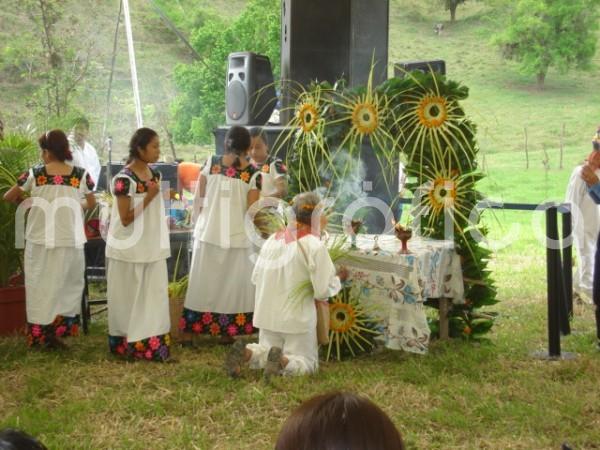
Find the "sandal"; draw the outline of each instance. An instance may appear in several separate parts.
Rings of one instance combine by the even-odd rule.
[[[268,381],[272,376],[280,374],[283,367],[281,363],[282,353],[282,349],[279,347],[271,347],[268,354],[267,358],[267,362],[264,369],[263,375],[264,379]]]
[[[232,346],[225,358],[224,367],[226,371],[227,375],[233,378],[237,378],[240,376],[242,364],[243,364],[244,360],[246,345],[243,341],[237,340]]]

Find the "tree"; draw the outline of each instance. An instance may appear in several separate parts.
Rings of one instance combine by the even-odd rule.
[[[175,120],[174,129],[175,139],[184,142],[208,143],[212,141],[212,130],[218,125],[224,122],[225,100],[225,80],[228,55],[233,52],[242,51],[250,51],[267,55],[270,59],[276,77],[279,72],[280,30],[280,0],[250,0],[241,15],[230,24],[225,23],[221,18],[215,15],[206,14],[201,26],[193,32],[191,42],[201,59],[192,63],[178,66],[175,71],[175,82],[180,93],[171,106]]]
[[[22,0],[18,5],[18,11],[23,13],[17,16],[23,24],[24,30],[7,41],[0,59],[0,69],[12,78],[23,77],[37,87],[28,106],[37,106],[39,115],[46,121],[61,120],[68,116],[73,96],[88,74],[91,62],[94,36],[84,37],[89,29],[83,26],[78,16],[70,9],[67,13],[63,2],[58,0]]]
[[[464,4],[466,0],[442,0],[445,6],[445,9],[450,11],[451,19],[453,23],[456,19],[456,12],[457,8],[460,4]]]
[[[510,16],[508,25],[494,37],[494,41],[502,49],[504,58],[518,61],[523,74],[536,75],[538,87],[542,89],[550,67],[555,67],[562,73],[566,73],[574,66],[580,69],[588,69],[596,50],[596,30],[598,22],[596,15],[600,0],[571,0],[567,2],[562,0],[517,0]]]

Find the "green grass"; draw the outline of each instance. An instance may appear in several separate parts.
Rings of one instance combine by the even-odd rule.
[[[424,357],[389,351],[340,363],[323,364],[319,375],[308,377],[278,379],[270,386],[263,384],[259,373],[246,372],[242,380],[229,380],[222,374],[221,363],[226,349],[207,340],[197,349],[176,350],[177,364],[122,363],[107,355],[104,317],[93,325],[91,335],[74,340],[70,352],[59,354],[28,352],[21,337],[0,340],[0,375],[3,381],[0,391],[0,426],[21,427],[40,437],[52,449],[171,449],[175,448],[264,449],[271,448],[281,426],[294,407],[310,396],[333,389],[351,390],[369,396],[388,413],[401,431],[410,448],[454,448],[551,449],[568,439],[576,448],[592,448],[600,439],[600,430],[592,425],[598,416],[600,359],[592,347],[592,314],[590,309],[577,308],[574,325],[581,333],[563,339],[563,348],[579,353],[575,361],[543,362],[532,359],[528,353],[545,347],[544,298],[542,290],[511,286],[509,278],[501,280],[503,300],[500,317],[488,343],[480,345],[459,341],[433,343],[429,354]],[[529,283],[539,287],[537,274],[531,273]]]

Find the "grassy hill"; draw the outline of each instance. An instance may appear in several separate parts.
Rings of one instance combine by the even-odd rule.
[[[544,91],[537,90],[533,79],[520,75],[514,63],[504,61],[489,41],[495,26],[494,11],[479,2],[469,2],[459,8],[457,23],[449,24],[447,12],[441,9],[427,8],[414,0],[392,0],[390,18],[390,75],[393,63],[401,60],[441,58],[447,60],[448,76],[469,86],[471,94],[466,107],[479,130],[479,141],[482,151],[482,164],[490,176],[481,186],[484,191],[506,201],[537,201],[561,197],[572,166],[590,151],[590,138],[600,120],[600,93],[596,88],[600,56],[595,58],[593,71],[563,75],[550,71]],[[148,1],[132,1],[131,5],[140,89],[146,124],[160,128],[169,118],[169,105],[176,94],[172,79],[173,69],[177,64],[191,62],[191,54],[165,26]],[[78,109],[87,113],[93,120],[93,136],[98,142],[103,124],[113,36],[118,5],[118,0],[94,2],[93,20],[84,19],[87,32],[95,34],[95,65],[91,79],[83,85],[76,100]],[[133,104],[124,29],[121,25],[111,108],[108,129],[115,138],[115,153],[124,154],[128,138],[135,125]],[[35,122],[29,98],[34,86],[25,80],[8,80],[0,77],[0,109],[9,127]],[[207,9],[226,17],[233,17],[241,11],[245,1],[192,1],[172,2],[169,8],[176,22],[186,27],[198,10]],[[24,26],[16,1],[0,14],[0,40]],[[88,2],[66,1],[65,8],[73,8],[80,18],[85,18]],[[559,146],[564,126],[564,170],[559,170]],[[525,128],[528,136],[529,170],[525,170]],[[433,33],[433,24],[445,22],[445,29],[440,36]],[[193,149],[182,150],[185,157],[191,158]],[[44,128],[44,124],[37,120],[38,128]]]

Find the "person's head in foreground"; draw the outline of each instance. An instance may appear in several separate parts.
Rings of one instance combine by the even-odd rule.
[[[314,397],[306,401],[296,409],[284,424],[278,438],[275,449],[280,450],[404,450],[404,445],[400,434],[388,416],[376,405],[368,399],[351,393],[339,392],[331,392]]]
[[[292,201],[292,210],[296,223],[296,227],[298,230],[305,229],[318,236],[326,227],[328,222],[328,218],[320,197],[318,194],[311,192],[297,194]]]
[[[6,429],[0,432],[0,450],[47,450],[47,447],[31,436],[21,431],[10,429]]]

